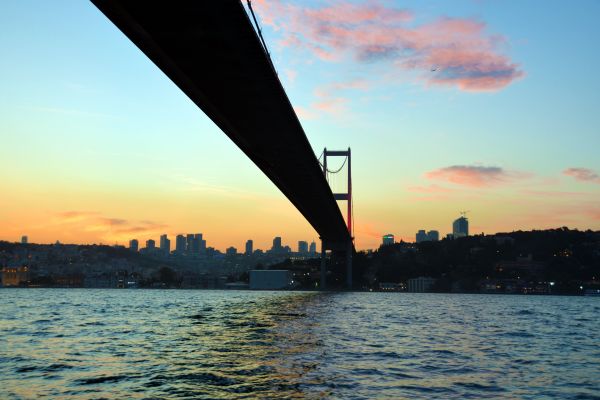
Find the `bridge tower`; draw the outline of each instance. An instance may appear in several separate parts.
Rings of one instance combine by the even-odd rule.
[[[345,253],[346,267],[346,285],[348,289],[352,289],[352,261],[353,243],[354,239],[353,234],[353,216],[351,162],[351,149],[343,150],[328,150],[325,148],[323,152],[323,161],[322,165],[324,175],[328,181],[328,173],[335,173],[340,172],[344,165],[337,171],[330,171],[327,166],[327,161],[328,157],[345,157],[344,163],[347,163],[347,191],[344,193],[333,193],[335,201],[343,200],[347,202],[347,227],[349,234],[351,240],[347,243],[327,243],[322,240],[321,265],[321,290],[326,290],[326,250],[336,251]]]

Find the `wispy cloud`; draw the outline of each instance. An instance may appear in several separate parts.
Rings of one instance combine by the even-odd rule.
[[[578,181],[585,182],[600,184],[600,175],[596,172],[590,169],[584,168],[569,168],[565,170],[564,169],[563,174],[572,177]]]
[[[365,91],[370,87],[369,82],[363,79],[350,79],[352,80],[340,81],[317,87],[314,91],[315,100],[308,108],[297,107],[296,110],[301,118],[311,119],[320,114],[327,114],[339,117],[347,112],[349,100],[345,94],[348,91],[360,90]]]
[[[423,24],[415,24],[413,11],[397,8],[375,0],[359,4],[341,0],[330,1],[319,7],[306,7],[279,0],[257,0],[257,8],[263,23],[271,26],[282,34],[281,45],[307,50],[322,60],[333,62],[351,59],[358,63],[387,62],[401,70],[417,72],[427,84],[451,86],[467,91],[498,91],[524,75],[521,67],[500,51],[508,42],[503,36],[489,34],[485,23],[475,19],[442,17]]]
[[[59,224],[67,224],[83,231],[88,232],[96,232],[100,238],[107,240],[122,239],[129,234],[155,234],[164,230],[168,225],[152,221],[139,221],[120,218],[105,217],[100,212],[92,211],[66,211],[57,213],[55,222]]]
[[[428,172],[424,175],[427,179],[444,181],[459,185],[480,188],[494,186],[506,183],[525,177],[527,175],[517,172],[507,171],[500,167],[493,166],[453,165]]]

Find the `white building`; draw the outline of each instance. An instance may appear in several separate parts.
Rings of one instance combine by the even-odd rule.
[[[408,289],[409,292],[420,293],[428,292],[435,283],[437,281],[433,278],[429,277],[419,277],[417,278],[409,279],[407,283]]]

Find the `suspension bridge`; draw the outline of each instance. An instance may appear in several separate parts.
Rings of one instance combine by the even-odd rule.
[[[323,150],[323,163],[315,155],[305,133],[278,77],[255,19],[256,29],[240,0],[188,1],[90,0],[113,23],[197,105],[255,164],[284,194],[319,234],[321,241],[321,289],[326,289],[326,252],[330,250],[335,257],[344,257],[346,265],[346,286],[352,288],[352,256],[353,252],[351,162],[350,149],[342,151]],[[335,172],[327,168],[327,157],[346,157],[348,176],[347,190],[343,193],[333,193],[326,178]],[[347,202],[347,223],[337,203],[339,199]]]

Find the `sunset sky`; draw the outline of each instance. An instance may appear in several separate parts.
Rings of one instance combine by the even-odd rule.
[[[377,247],[386,232],[412,242],[417,229],[437,229],[444,236],[461,210],[468,210],[472,233],[561,227],[600,229],[600,35],[599,1],[500,1],[484,0],[422,1],[328,1],[256,0],[252,1],[279,76],[317,155],[324,149],[352,149],[356,246],[360,249]],[[35,243],[126,243],[130,238],[158,240],[159,234],[203,233],[210,247],[243,249],[245,239],[254,239],[256,249],[270,247],[273,236],[282,236],[284,243],[296,248],[298,240],[315,240],[319,237],[293,206],[241,151],[153,64],[109,20],[87,1],[21,1],[0,2],[0,239],[14,241],[26,234]]]

